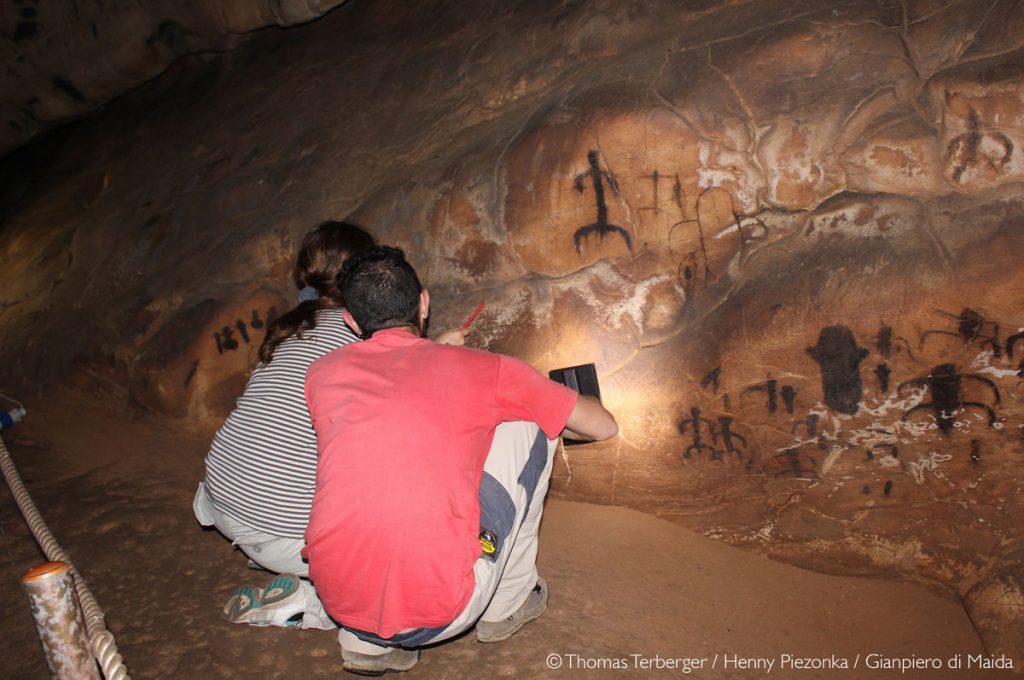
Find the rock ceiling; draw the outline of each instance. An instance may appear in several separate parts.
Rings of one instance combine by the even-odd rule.
[[[162,0],[6,0],[0,7],[0,62],[5,66],[0,74],[0,157],[57,124],[93,112],[112,99],[159,75],[177,57],[198,52],[227,50],[236,45],[243,34],[267,26],[292,26],[317,18],[345,0],[206,0],[200,3]]]

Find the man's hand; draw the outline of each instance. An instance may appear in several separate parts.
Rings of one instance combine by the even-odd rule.
[[[456,328],[442,332],[435,341],[438,344],[461,346],[465,345],[465,339],[469,332],[468,329],[460,328]]]
[[[618,427],[614,417],[606,410],[598,399],[592,396],[580,395],[562,433],[563,436],[584,441],[599,441],[608,439],[617,435]]]

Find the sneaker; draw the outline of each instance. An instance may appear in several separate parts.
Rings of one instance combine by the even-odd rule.
[[[366,676],[380,676],[387,672],[401,672],[410,670],[418,663],[419,651],[400,648],[390,648],[385,654],[377,655],[371,655],[348,651],[342,648],[343,669],[351,673]]]
[[[514,635],[526,624],[541,616],[546,609],[548,600],[548,588],[543,578],[538,578],[537,583],[531,591],[523,605],[515,612],[504,620],[493,622],[478,621],[476,625],[476,631],[477,641],[485,643],[503,641]]]
[[[234,623],[246,623],[251,625],[288,627],[301,623],[305,607],[305,596],[298,576],[285,573],[274,578],[262,588],[249,585],[242,586],[232,596],[224,607],[224,617]]]

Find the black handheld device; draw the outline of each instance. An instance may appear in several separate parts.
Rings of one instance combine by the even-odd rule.
[[[557,369],[549,371],[549,378],[566,386],[583,395],[591,396],[600,399],[600,391],[595,363],[587,364]],[[567,446],[588,443],[583,441],[570,439],[563,437],[563,443]]]

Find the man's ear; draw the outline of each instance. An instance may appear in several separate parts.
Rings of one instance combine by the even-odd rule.
[[[345,322],[357,335],[362,335],[362,331],[359,326],[351,315],[347,308],[342,308],[342,315]]]
[[[429,308],[430,302],[428,290],[424,287],[420,294],[419,305],[419,317],[421,325],[429,315]]]

